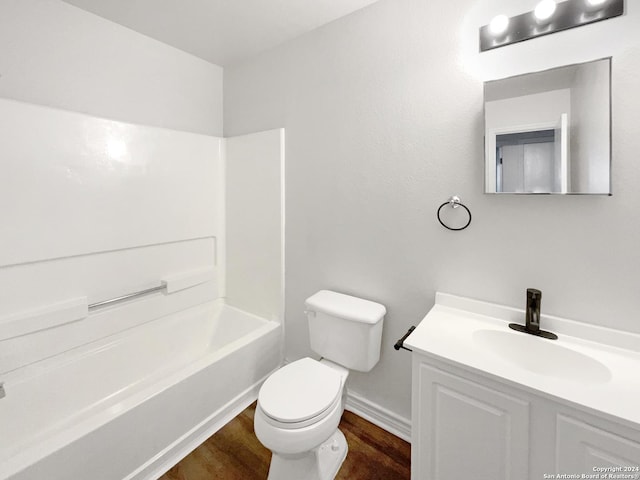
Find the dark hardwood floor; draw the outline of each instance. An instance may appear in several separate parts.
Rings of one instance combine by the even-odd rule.
[[[211,437],[159,479],[162,480],[210,480],[214,479],[235,480],[266,480],[271,453],[259,443],[253,432],[253,419],[255,411],[254,403],[223,428]],[[349,450],[347,457],[336,478],[340,480],[395,480],[410,479],[410,445],[402,440],[350,412],[345,412],[340,423],[340,428],[347,439]]]

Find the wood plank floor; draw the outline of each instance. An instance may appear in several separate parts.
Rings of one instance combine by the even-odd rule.
[[[162,480],[210,480],[214,479],[233,480],[265,480],[267,476],[271,452],[263,447],[254,435],[253,423],[255,403],[211,437],[159,479]],[[336,478],[342,480],[397,480],[410,479],[410,448],[409,444],[350,412],[345,412],[340,423],[340,428],[347,439],[349,450],[347,457]]]

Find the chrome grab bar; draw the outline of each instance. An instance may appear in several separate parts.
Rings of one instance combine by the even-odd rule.
[[[144,290],[125,295],[111,299],[106,300],[94,303],[89,305],[88,308],[89,310],[93,310],[134,298],[150,294],[156,292],[164,290],[167,288],[167,284],[163,284],[158,286]]]
[[[138,297],[161,291],[166,290],[167,286],[165,282],[162,285],[132,293],[118,297],[98,302],[88,305],[88,309],[92,310],[107,306],[127,300]],[[0,399],[6,397],[5,383],[0,382]]]

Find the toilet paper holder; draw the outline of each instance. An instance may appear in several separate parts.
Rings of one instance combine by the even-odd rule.
[[[398,350],[402,349],[413,352],[412,351],[412,350],[404,346],[404,342],[409,335],[414,331],[416,327],[415,326],[411,326],[405,334],[395,343],[394,348],[394,349],[400,351]]]

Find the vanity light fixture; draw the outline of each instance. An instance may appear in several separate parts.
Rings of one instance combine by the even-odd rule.
[[[489,24],[481,27],[479,31],[480,41],[480,51],[485,51],[534,38],[540,36],[624,15],[625,0],[567,0],[559,2],[552,0],[541,0],[533,10],[510,18],[505,15],[496,15]]]

